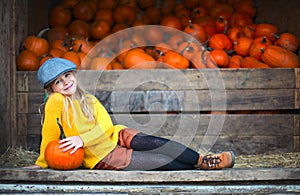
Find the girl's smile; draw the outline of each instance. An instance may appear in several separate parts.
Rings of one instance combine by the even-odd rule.
[[[72,71],[70,72],[65,73],[60,76],[55,80],[54,81],[51,86],[54,92],[60,93],[64,95],[71,96],[76,92],[77,86],[77,81],[75,77],[75,72]]]

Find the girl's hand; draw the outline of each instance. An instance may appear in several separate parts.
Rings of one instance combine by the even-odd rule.
[[[70,136],[72,137],[68,137],[59,141],[60,145],[61,144],[59,148],[64,148],[63,151],[64,152],[69,151],[67,150],[74,149],[69,153],[71,154],[75,153],[79,148],[83,147],[83,142],[81,138],[79,137],[81,136]]]

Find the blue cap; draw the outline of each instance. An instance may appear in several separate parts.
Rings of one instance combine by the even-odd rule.
[[[50,58],[49,60],[45,61],[39,69],[37,73],[37,77],[41,87],[46,88],[47,85],[49,84],[62,74],[65,73],[69,71],[76,70],[76,65],[72,62],[68,60],[61,58]]]

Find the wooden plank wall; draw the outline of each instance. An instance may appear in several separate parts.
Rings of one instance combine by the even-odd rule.
[[[1,62],[0,71],[1,80],[0,81],[0,105],[1,111],[0,122],[2,125],[2,131],[0,131],[0,138],[1,144],[0,149],[0,153],[2,153],[6,150],[8,146],[12,146],[19,142],[20,134],[21,131],[17,129],[17,100],[16,85],[16,69],[15,58],[18,53],[19,44],[24,37],[30,34],[35,34],[44,27],[48,20],[49,8],[59,1],[47,0],[42,1],[36,0],[4,0],[0,2],[0,9],[2,14],[0,15],[1,23],[0,30],[1,34],[0,39],[0,45],[1,49],[0,58]],[[273,23],[279,26],[281,32],[285,31],[295,33],[300,39],[300,23],[298,22],[300,3],[296,0],[285,1],[281,0],[267,0],[261,1],[257,0],[257,15],[255,19],[256,23],[268,22]],[[21,133],[27,135],[25,131]]]
[[[299,151],[299,121],[300,117],[299,106],[299,69],[250,69],[232,70],[226,69],[219,71],[210,69],[201,71],[195,70],[185,70],[181,71],[171,70],[165,70],[99,71],[78,71],[79,81],[92,93],[96,95],[106,107],[110,108],[112,116],[118,124],[123,124],[150,134],[167,137],[181,142],[197,150],[204,151],[217,151],[227,149],[234,149],[237,154],[270,153]],[[22,73],[18,74],[18,122],[18,128],[28,136],[26,141],[22,139],[17,141],[37,150],[39,142],[41,126],[38,111],[40,106],[43,102],[43,92],[37,82],[35,73],[31,72]],[[237,114],[233,111],[243,111],[245,110],[281,110],[280,114]],[[216,110],[231,111],[226,115],[221,114],[215,115],[210,114],[210,110]],[[214,83],[216,75],[223,76],[219,83]]]

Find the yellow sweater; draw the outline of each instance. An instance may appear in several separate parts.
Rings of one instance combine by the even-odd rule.
[[[53,140],[60,138],[60,130],[56,120],[58,118],[62,125],[66,137],[73,136],[80,136],[84,143],[83,147],[85,154],[83,164],[84,167],[92,169],[95,165],[114,149],[118,141],[118,134],[120,130],[126,128],[126,126],[120,125],[113,125],[110,117],[103,105],[99,102],[97,98],[91,95],[93,108],[95,111],[97,122],[90,122],[83,114],[78,100],[73,101],[76,116],[76,120],[73,120],[74,116],[70,105],[67,116],[68,117],[71,125],[69,127],[66,117],[62,117],[64,106],[64,96],[58,93],[54,93],[48,97],[45,107],[45,114],[44,123],[42,129],[42,140],[40,148],[40,154],[35,164],[40,166],[43,168],[47,168],[48,166],[45,160],[44,155],[45,149],[48,143]]]

